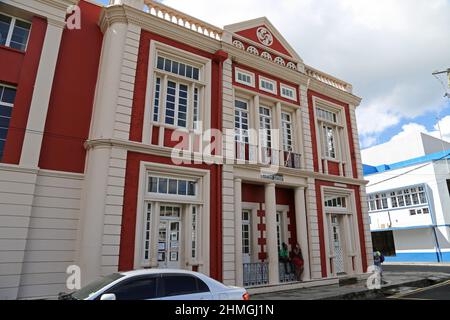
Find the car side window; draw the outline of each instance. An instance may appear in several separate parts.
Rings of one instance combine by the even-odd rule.
[[[202,281],[203,280],[197,278],[198,288],[198,292],[210,292],[210,290],[206,283]]]
[[[188,275],[177,275],[173,274],[173,275],[167,274],[169,275],[163,275],[162,280],[163,280],[164,296],[172,296],[189,294],[205,292],[209,292],[209,289],[205,283],[196,277]]]
[[[128,280],[118,284],[112,288],[106,291],[105,293],[112,293],[116,295],[116,300],[138,300],[153,299],[158,297],[157,293],[158,277],[156,276],[149,277],[142,277]]]

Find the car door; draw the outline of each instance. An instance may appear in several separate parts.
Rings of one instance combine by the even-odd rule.
[[[197,277],[192,275],[184,274],[163,274],[161,278],[161,284],[160,288],[161,295],[160,300],[211,300],[213,296],[209,288],[206,283]]]
[[[144,300],[157,299],[159,296],[158,286],[160,279],[160,275],[147,275],[145,276],[138,276],[127,279],[106,290],[101,294],[106,294],[110,293],[115,294],[117,300]],[[102,297],[100,295],[98,298]]]

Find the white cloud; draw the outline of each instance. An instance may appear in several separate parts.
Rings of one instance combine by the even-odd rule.
[[[412,133],[416,133],[418,132],[427,134],[437,138],[445,140],[450,143],[450,115],[443,118],[437,122],[434,126],[434,130],[428,131],[426,127],[420,124],[412,122],[406,124],[402,126],[402,130],[390,138],[389,142],[397,140],[404,140],[404,138],[413,136]],[[366,148],[374,145],[378,142],[374,135],[365,135],[361,140],[362,148]],[[439,125],[440,127],[440,133],[439,130]]]
[[[431,75],[432,70],[449,68],[450,46],[447,35],[450,28],[450,1],[444,0],[378,0],[323,0],[319,1],[307,0],[229,0],[225,2],[213,2],[209,0],[165,0],[164,3],[220,27],[229,24],[266,15],[296,50],[306,63],[345,80],[353,84],[355,93],[363,98],[357,114],[362,140],[372,140],[387,128],[407,119],[412,119],[427,112],[436,112],[442,109],[445,102],[441,85]]]

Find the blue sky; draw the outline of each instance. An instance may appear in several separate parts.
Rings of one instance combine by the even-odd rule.
[[[443,97],[445,91],[441,84],[430,74],[434,71],[450,68],[450,42],[448,38],[450,27],[450,0],[308,0],[229,0],[221,3],[221,10],[215,10],[212,4],[214,0],[163,0],[165,4],[220,27],[229,24],[262,16],[266,16],[282,34],[303,59],[305,63],[353,84],[354,93],[363,98],[362,102],[357,111],[358,126],[361,144],[364,148],[388,141],[392,138],[410,131],[422,131],[439,137],[436,124],[438,116],[444,138],[450,141],[450,99]],[[107,4],[109,0],[96,0]]]

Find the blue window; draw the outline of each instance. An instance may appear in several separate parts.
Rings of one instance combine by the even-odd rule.
[[[185,77],[196,80],[199,80],[200,74],[199,68],[179,62],[167,58],[161,57],[157,57],[157,69],[158,69]]]
[[[16,89],[11,87],[7,87],[0,84],[0,158],[2,160],[4,147],[6,140],[11,118],[12,110],[15,99],[16,93]]]

